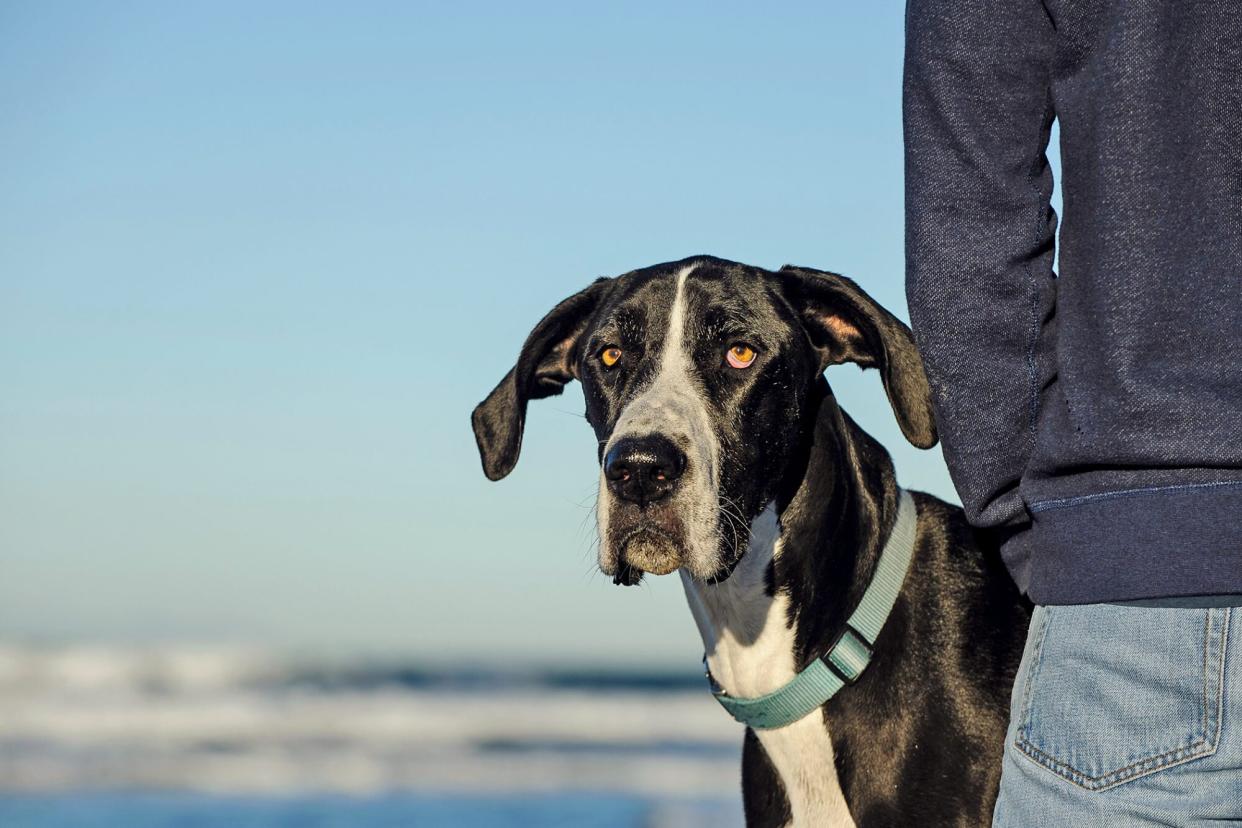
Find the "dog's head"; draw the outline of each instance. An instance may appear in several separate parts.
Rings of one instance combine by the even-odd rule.
[[[680,567],[699,580],[726,579],[745,552],[750,522],[770,503],[797,468],[814,424],[817,383],[826,366],[847,361],[878,368],[901,429],[913,444],[927,449],[937,442],[927,381],[909,329],[844,276],[789,266],[775,272],[708,257],[696,257],[601,279],[557,305],[529,334],[515,366],[474,412],[472,419],[485,473],[493,481],[508,475],[518,460],[528,400],[557,395],[572,378],[583,382],[587,418],[598,437],[601,472],[598,508],[600,569],[618,583],[635,584],[644,572],[663,575]]]

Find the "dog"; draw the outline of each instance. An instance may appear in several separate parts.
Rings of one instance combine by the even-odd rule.
[[[748,826],[987,826],[997,794],[1010,695],[1031,611],[986,540],[967,524],[962,510],[926,494],[900,490],[890,455],[840,408],[823,373],[828,366],[847,362],[878,370],[901,431],[914,446],[930,449],[937,441],[929,384],[909,328],[844,276],[798,266],[772,271],[708,256],[697,256],[598,280],[555,306],[531,331],[513,368],[473,412],[472,423],[485,474],[494,481],[505,477],[518,461],[528,401],[558,394],[572,378],[581,381],[601,467],[598,502],[599,568],[619,585],[677,570],[706,647],[705,662],[721,700],[759,700],[814,670],[840,691],[772,727],[748,726],[742,745],[742,791]],[[895,572],[878,635],[869,640],[854,627],[880,570]],[[856,654],[854,669],[827,653]]]

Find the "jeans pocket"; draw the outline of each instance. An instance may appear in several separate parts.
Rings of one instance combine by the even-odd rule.
[[[1224,660],[1230,609],[1133,608],[1100,603],[1096,605],[1043,607],[1025,679],[1014,746],[1029,759],[1087,790],[1103,790],[1216,752],[1220,734]]]

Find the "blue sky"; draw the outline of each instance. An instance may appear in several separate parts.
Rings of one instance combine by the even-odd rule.
[[[521,464],[502,484],[482,478],[467,415],[512,363],[525,333],[548,308],[595,277],[702,252],[771,267],[790,262],[846,272],[904,318],[900,106],[902,4],[617,4],[389,3],[385,4],[6,3],[0,17],[0,385],[0,637],[73,642],[238,642],[307,652],[401,654],[456,660],[694,661],[701,649],[675,577],[624,591],[593,571],[590,504],[597,471],[579,390],[533,405]],[[875,375],[845,365],[828,373],[847,410],[894,451],[903,483],[952,497],[939,451],[920,452],[902,442]]]

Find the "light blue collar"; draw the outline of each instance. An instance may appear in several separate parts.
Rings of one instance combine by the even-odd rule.
[[[872,647],[890,614],[909,568],[915,544],[917,512],[912,496],[900,489],[898,513],[891,532],[880,554],[875,573],[859,604],[835,642],[824,655],[814,660],[788,683],[773,692],[755,698],[735,698],[723,692],[708,674],[716,700],[738,721],[756,729],[780,728],[804,717],[832,698],[842,687],[855,682],[869,664],[873,651]]]

